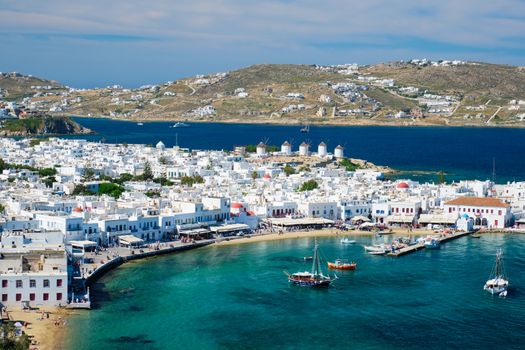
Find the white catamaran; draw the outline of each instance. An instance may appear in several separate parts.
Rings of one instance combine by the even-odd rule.
[[[506,296],[509,283],[505,275],[502,257],[502,249],[498,249],[496,256],[496,262],[494,267],[487,281],[484,286],[484,290],[485,290],[494,295],[496,294],[502,296]]]

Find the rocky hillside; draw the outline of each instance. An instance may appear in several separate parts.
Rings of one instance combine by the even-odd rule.
[[[0,99],[11,100],[16,100],[28,96],[32,96],[39,91],[50,91],[57,92],[65,89],[65,87],[55,81],[38,78],[30,75],[24,75],[14,72],[9,73],[0,73]]]
[[[76,115],[137,120],[221,121],[259,123],[302,123],[335,124],[424,125],[525,126],[525,68],[473,62],[412,60],[407,62],[394,62],[368,66],[349,65],[331,66],[303,65],[257,65],[229,72],[198,76],[172,81],[159,85],[149,85],[136,89],[127,89],[116,86],[106,88],[81,90],[67,89],[59,84],[48,85],[47,90],[36,89],[33,83],[24,85],[22,77],[5,77],[0,80],[0,88],[9,95],[31,96],[20,102],[26,107],[58,115]]]
[[[0,135],[5,136],[20,136],[43,135],[60,135],[83,134],[87,134],[92,132],[91,130],[86,128],[66,117],[35,117],[24,119],[13,119],[2,121],[0,123]]]

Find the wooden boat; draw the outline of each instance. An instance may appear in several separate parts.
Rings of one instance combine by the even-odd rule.
[[[337,259],[333,262],[328,262],[328,268],[332,269],[349,270],[355,270],[357,265],[355,262],[349,263],[347,259]]]
[[[318,250],[317,239],[315,242],[313,259],[311,271],[298,272],[291,274],[286,273],[288,277],[289,282],[299,286],[316,287],[328,287],[332,281],[338,277],[331,278],[330,276],[324,275],[321,267],[321,263]]]
[[[482,237],[478,234],[471,234],[470,237],[473,238],[478,239]]]

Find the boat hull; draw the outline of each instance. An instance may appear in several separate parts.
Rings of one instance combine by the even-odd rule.
[[[304,287],[327,287],[331,284],[331,280],[299,280],[292,278],[288,278],[289,282],[295,285],[301,286]]]
[[[335,263],[329,262],[328,263],[328,268],[332,269],[345,270],[355,270],[357,265],[358,264],[353,263],[349,264],[343,264],[339,265]]]

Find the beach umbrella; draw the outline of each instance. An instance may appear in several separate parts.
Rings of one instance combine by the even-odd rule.
[[[19,322],[17,322],[13,325],[18,328],[23,327],[23,325]]]

